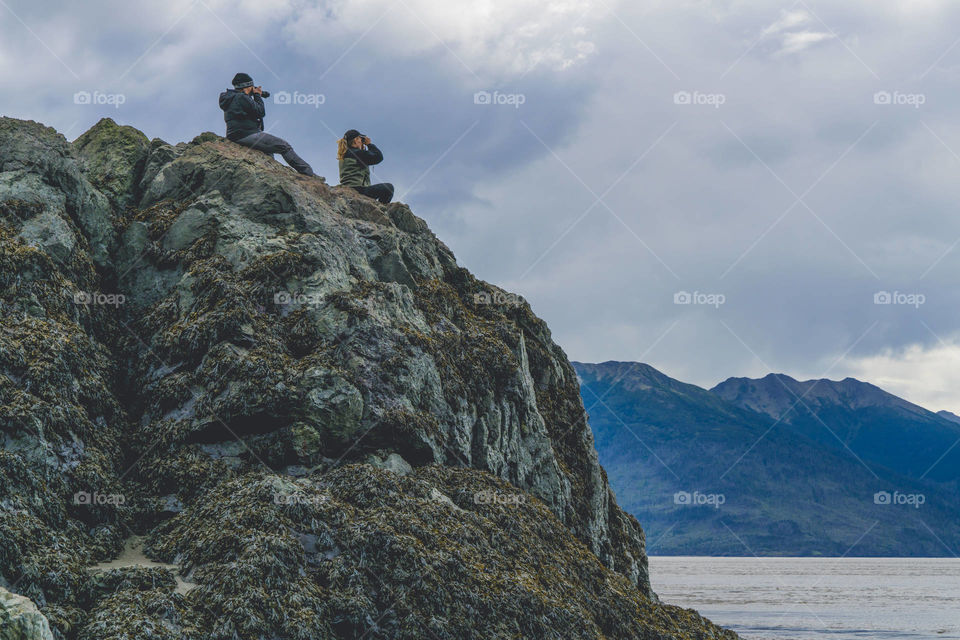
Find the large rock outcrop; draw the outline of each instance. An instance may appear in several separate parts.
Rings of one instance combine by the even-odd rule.
[[[53,636],[47,619],[39,612],[34,604],[28,599],[0,588],[0,640],[53,640]]]
[[[405,204],[384,205],[297,174],[268,157],[207,134],[175,147],[104,119],[72,145],[41,124],[0,119],[0,436],[0,583],[35,600],[61,638],[123,638],[133,628],[153,638],[632,637],[733,637],[690,612],[658,604],[650,591],[642,529],[617,506],[596,456],[573,369],[543,323],[524,302],[471,276]],[[129,567],[99,578],[85,567],[114,556],[131,534],[146,535],[151,556],[176,564],[198,587],[184,594],[155,567]]]

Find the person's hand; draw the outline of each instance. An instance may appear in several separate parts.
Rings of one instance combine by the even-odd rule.
[[[253,87],[253,93],[260,95],[262,94],[262,87],[256,86],[257,87]]]
[[[365,136],[363,138],[363,143],[364,145],[368,145],[371,143],[371,139],[369,137]]]

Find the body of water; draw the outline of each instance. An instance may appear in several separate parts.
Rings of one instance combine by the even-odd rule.
[[[733,629],[746,640],[936,640],[960,639],[960,559],[907,558],[749,558],[656,556],[650,558],[650,572],[653,588],[664,602],[694,608],[717,624]]]

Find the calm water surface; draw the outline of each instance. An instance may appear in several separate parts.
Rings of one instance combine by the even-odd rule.
[[[734,630],[746,640],[897,640],[960,639],[960,559],[846,558],[759,558],[671,557],[660,556],[649,558],[652,586],[664,602],[696,609],[716,623]]]

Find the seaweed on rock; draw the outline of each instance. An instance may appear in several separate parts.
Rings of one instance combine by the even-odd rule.
[[[72,144],[42,125],[2,117],[0,124],[0,582],[33,599],[47,616],[58,640],[330,638],[735,638],[691,612],[659,604],[650,590],[642,529],[619,509],[599,465],[572,367],[527,303],[474,278],[404,204],[383,205],[293,172],[267,157],[208,133],[174,146],[104,120]],[[90,565],[115,556],[131,534],[147,534],[149,557],[176,565],[92,571]],[[175,570],[198,586],[183,594],[173,588]]]

